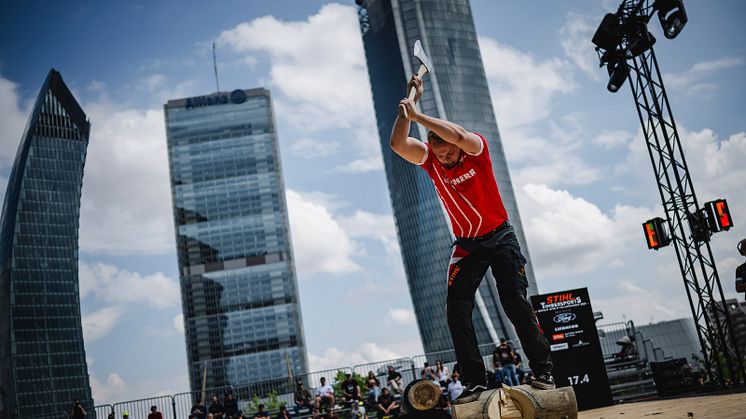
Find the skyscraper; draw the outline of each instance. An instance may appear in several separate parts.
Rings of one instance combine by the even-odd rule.
[[[205,372],[208,387],[219,387],[287,376],[307,372],[307,362],[279,152],[270,95],[265,88],[227,92],[170,101],[164,106],[166,123],[177,250],[191,388],[201,389]]]
[[[63,81],[59,72],[51,69],[37,98],[20,143],[8,181],[0,224],[0,412],[3,418],[27,417],[43,413],[70,411],[73,399],[80,399],[87,409],[93,407],[83,340],[78,283],[78,242],[79,212],[83,172],[91,123]]]
[[[506,208],[528,262],[526,266],[530,294],[536,294],[536,285],[512,185],[495,118],[470,7],[468,0],[357,0],[359,20],[366,55],[387,179],[410,292],[424,348],[428,352],[450,349],[452,345],[444,311],[446,299],[446,275],[452,239],[447,217],[442,209],[432,183],[424,171],[396,156],[389,148],[389,136],[395,119],[397,104],[402,99],[408,78],[418,70],[419,63],[412,55],[412,45],[419,38],[435,69],[425,77],[425,92],[419,103],[420,109],[427,114],[457,123],[469,130],[480,133],[487,139],[495,176]],[[513,329],[503,312],[492,276],[488,272],[477,293],[474,326],[480,344],[493,342],[501,336],[517,340]],[[426,133],[420,130],[419,137],[424,140]]]

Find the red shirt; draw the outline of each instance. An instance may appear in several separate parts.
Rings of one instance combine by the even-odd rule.
[[[503,204],[493,172],[487,142],[481,135],[477,134],[482,142],[482,148],[478,153],[472,154],[461,151],[460,160],[452,167],[446,167],[438,161],[428,143],[425,160],[419,165],[424,168],[433,181],[439,196],[449,216],[453,234],[457,237],[471,238],[481,236],[493,230],[509,218]]]

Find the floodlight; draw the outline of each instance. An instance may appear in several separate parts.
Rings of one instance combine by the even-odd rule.
[[[654,36],[648,31],[646,23],[641,21],[636,24],[628,37],[629,42],[627,51],[631,57],[635,57],[643,53],[651,48],[655,44],[656,40]]]
[[[658,11],[658,15],[665,37],[669,39],[674,39],[681,31],[687,22],[688,20],[685,8],[682,0],[657,0],[654,6]]]
[[[605,50],[612,50],[616,48],[616,46],[620,44],[623,37],[623,32],[621,24],[616,14],[608,13],[604,17],[592,39],[592,42],[597,46]]]
[[[628,67],[625,59],[621,57],[610,60],[607,64],[607,69],[609,76],[609,81],[606,88],[612,93],[616,93],[626,80],[628,75]]]

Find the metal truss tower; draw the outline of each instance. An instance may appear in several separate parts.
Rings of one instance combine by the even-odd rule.
[[[667,38],[675,37],[687,21],[681,0],[624,0],[615,15],[607,15],[596,36],[608,22],[612,24],[605,34],[618,35],[619,43],[609,48],[603,48],[594,36],[602,67],[606,63],[610,74],[609,91],[616,91],[626,78],[629,82],[649,153],[672,241],[675,249],[702,350],[704,364],[710,382],[716,386],[746,385],[746,374],[724,298],[724,294],[709,241],[710,234],[700,209],[681,143],[652,44],[656,41],[645,27],[655,13],[666,14],[673,7],[681,7],[684,21],[671,26],[673,18],[666,20],[667,16],[659,16]]]

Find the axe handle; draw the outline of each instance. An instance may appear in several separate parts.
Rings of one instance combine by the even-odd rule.
[[[426,66],[421,64],[417,74],[420,79],[429,71]],[[406,109],[403,105],[399,105],[399,113],[403,118],[408,119],[408,113]],[[408,99],[414,99],[416,92],[416,87],[411,87],[408,94]]]

